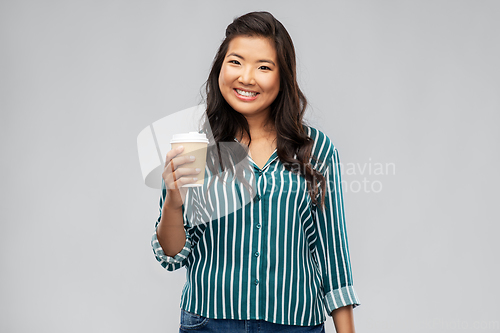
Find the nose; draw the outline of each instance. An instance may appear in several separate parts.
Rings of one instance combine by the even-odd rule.
[[[239,82],[246,85],[254,85],[255,83],[255,81],[252,69],[249,67],[248,67],[244,69],[243,68],[238,79]]]

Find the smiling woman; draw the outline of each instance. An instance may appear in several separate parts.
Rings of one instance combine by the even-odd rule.
[[[195,330],[199,332],[324,332],[325,312],[333,318],[338,333],[354,332],[352,309],[359,304],[353,285],[345,222],[338,150],[325,134],[303,122],[307,101],[297,84],[295,52],[291,38],[282,24],[268,12],[252,12],[235,19],[226,29],[226,36],[216,55],[206,84],[207,100],[205,121],[202,129],[210,140],[207,156],[206,178],[202,187],[179,188],[192,181],[196,171],[182,166],[189,161],[179,155],[182,150],[170,150],[166,157],[160,201],[160,211],[152,241],[153,250],[158,261],[169,271],[187,267],[187,281],[182,293],[180,333]],[[229,173],[235,173],[232,183],[226,180]],[[243,190],[249,185],[249,194]],[[247,203],[237,207],[237,202]]]

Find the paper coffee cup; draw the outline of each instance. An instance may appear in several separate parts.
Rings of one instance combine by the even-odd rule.
[[[205,170],[207,147],[209,141],[204,133],[192,132],[188,133],[174,134],[172,140],[170,141],[171,145],[171,149],[174,149],[181,145],[185,148],[179,156],[195,156],[195,161],[183,164],[182,167],[193,168],[200,168],[201,170],[199,174],[193,176],[199,179],[194,183],[182,185],[185,187],[189,187],[204,186]]]

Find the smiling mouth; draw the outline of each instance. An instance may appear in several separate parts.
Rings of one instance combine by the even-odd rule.
[[[235,88],[234,90],[240,95],[246,97],[254,97],[258,95],[258,93],[256,92],[250,92],[242,90]]]

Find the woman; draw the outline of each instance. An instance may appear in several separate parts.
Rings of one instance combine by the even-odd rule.
[[[297,85],[295,53],[291,38],[282,24],[268,12],[251,12],[236,19],[226,28],[226,36],[215,57],[207,83],[207,112],[203,130],[214,144],[208,155],[204,188],[180,188],[184,185],[195,182],[199,171],[182,166],[191,161],[188,156],[178,156],[183,148],[168,152],[163,176],[159,215],[152,244],[156,258],[166,269],[172,271],[185,265],[187,281],[182,293],[180,332],[195,330],[201,332],[324,332],[325,310],[333,319],[338,333],[354,332],[352,310],[359,302],[353,287],[344,217],[338,152],[325,134],[302,123],[307,101]],[[228,174],[236,175],[231,182]]]

